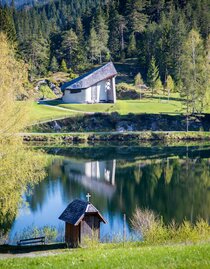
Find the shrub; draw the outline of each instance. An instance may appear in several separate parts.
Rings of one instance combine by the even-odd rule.
[[[185,220],[179,225],[172,221],[169,225],[164,224],[163,220],[152,211],[146,209],[144,210],[137,208],[132,217],[131,222],[133,228],[136,232],[142,236],[145,243],[167,243],[176,242],[180,243],[182,242],[187,243],[203,241],[210,241],[210,227],[208,222],[202,219],[198,219],[194,225],[190,221]]]
[[[58,233],[56,228],[52,226],[46,226],[39,228],[35,226],[30,226],[26,228],[21,232],[17,234],[15,234],[14,241],[14,242],[18,241],[22,239],[26,239],[38,237],[45,236],[46,243],[47,242],[51,242],[56,241],[56,240]]]
[[[120,99],[139,99],[139,94],[136,90],[135,86],[134,86],[130,84],[124,83],[120,83],[116,86],[117,98]]]
[[[39,91],[39,96],[40,98],[53,99],[57,98],[56,94],[48,87],[50,86],[45,85],[41,85]]]

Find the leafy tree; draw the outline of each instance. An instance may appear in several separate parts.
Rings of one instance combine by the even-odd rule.
[[[139,88],[140,92],[140,100],[141,98],[141,85],[145,84],[144,83],[142,78],[141,73],[139,73],[135,76],[134,81],[134,83],[136,88]]]
[[[135,86],[139,86],[143,84],[144,84],[141,74],[142,73],[139,73],[135,76],[134,81]]]
[[[184,98],[184,103],[186,106],[186,113],[203,112],[205,105],[205,96],[209,89],[209,76],[207,62],[207,58],[204,50],[203,41],[201,37],[197,31],[193,29],[190,32],[186,41],[184,45],[183,53],[181,59],[182,63],[181,76],[181,94]]]
[[[173,92],[174,92],[175,88],[175,84],[171,76],[169,75],[168,74],[164,87],[164,91],[166,88],[168,95],[168,101],[170,97],[170,93]]]
[[[166,89],[170,90],[172,93],[175,89],[175,84],[171,76],[169,75],[168,75],[166,80],[166,84],[165,85]]]
[[[24,107],[22,108],[15,103],[15,99],[20,99],[22,95],[28,95],[25,91],[23,86],[27,79],[27,74],[26,67],[23,62],[19,62],[15,59],[15,55],[14,51],[10,48],[6,35],[0,32],[0,46],[1,50],[0,65],[0,98],[1,105],[0,106],[0,143],[3,136],[9,136],[17,132],[22,128],[26,121],[26,115]]]

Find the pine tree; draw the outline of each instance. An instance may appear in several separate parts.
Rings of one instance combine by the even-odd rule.
[[[159,71],[157,66],[156,65],[156,61],[154,55],[151,60],[147,75],[147,82],[149,86],[152,90],[152,95],[154,94],[154,90],[156,85],[156,83],[159,78]]]
[[[64,59],[61,61],[61,65],[60,70],[63,72],[68,72],[67,64],[66,63]]]
[[[102,63],[103,55],[106,55],[108,52],[108,47],[109,33],[108,26],[103,16],[103,14],[99,13],[96,19],[95,27],[98,40],[99,44],[100,56],[100,64]]]
[[[164,90],[163,89],[163,85],[161,80],[160,77],[158,77],[155,83],[155,87],[154,85],[155,90],[160,91]]]
[[[127,51],[128,57],[135,57],[137,52],[136,43],[135,34],[133,33],[132,32],[129,38],[129,42]]]
[[[50,66],[50,71],[55,72],[57,72],[59,68],[59,67],[56,57],[55,59],[55,55],[54,57],[53,55]]]
[[[98,37],[96,31],[94,27],[92,27],[90,31],[89,42],[89,46],[90,58],[92,63],[96,61],[98,61],[99,58],[100,60],[100,56],[101,50],[100,43],[98,39]]]
[[[13,15],[13,10],[7,7],[1,7],[1,4],[0,6],[0,31],[2,31],[6,34],[9,41],[13,43],[16,42],[17,39],[16,32]]]
[[[84,70],[86,68],[87,64],[87,55],[88,51],[87,46],[87,42],[85,41],[84,34],[83,24],[82,23],[81,18],[77,18],[76,25],[76,32],[75,32],[77,36],[78,40],[77,55],[77,61],[76,68],[79,72]]]
[[[78,60],[77,60],[79,55],[78,46],[79,45],[77,36],[73,30],[71,29],[68,31],[64,32],[63,36],[62,34],[62,39],[63,39],[61,44],[60,53],[62,54],[62,58],[64,58],[68,68],[74,68],[78,64]]]
[[[144,13],[145,3],[145,1],[143,0],[132,0],[128,7],[128,10],[130,10],[130,13],[128,17],[129,24],[132,32],[135,33],[140,33],[144,31],[147,23],[148,19],[147,15]]]
[[[110,32],[109,37],[108,46],[111,53],[111,56],[115,59],[119,60],[120,56],[121,39],[120,34],[119,14],[117,10],[116,11],[115,6],[112,5],[110,9],[109,20],[109,28]]]

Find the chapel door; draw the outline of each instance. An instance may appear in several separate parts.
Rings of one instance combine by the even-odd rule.
[[[97,84],[96,86],[92,86],[91,89],[91,98],[92,102],[97,102]]]

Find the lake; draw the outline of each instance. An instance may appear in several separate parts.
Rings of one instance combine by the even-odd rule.
[[[123,214],[126,214],[127,222],[127,235],[131,237],[132,233],[129,220],[137,207],[150,209],[163,217],[164,222],[168,223],[173,220],[180,223],[185,219],[195,222],[200,217],[210,220],[210,144],[192,146],[188,145],[178,146],[151,145],[147,144],[137,145],[113,145],[109,144],[92,146],[46,147],[42,148],[49,157],[49,164],[47,168],[47,177],[32,189],[23,194],[24,203],[20,206],[18,214],[12,225],[10,235],[10,242],[12,242],[16,235],[29,227],[42,227],[46,225],[54,226],[63,233],[64,229],[64,223],[57,219],[69,203],[76,198],[86,199],[88,191],[91,195],[90,200],[102,213],[108,223],[101,225],[101,240],[107,240],[121,235],[123,231]]]

